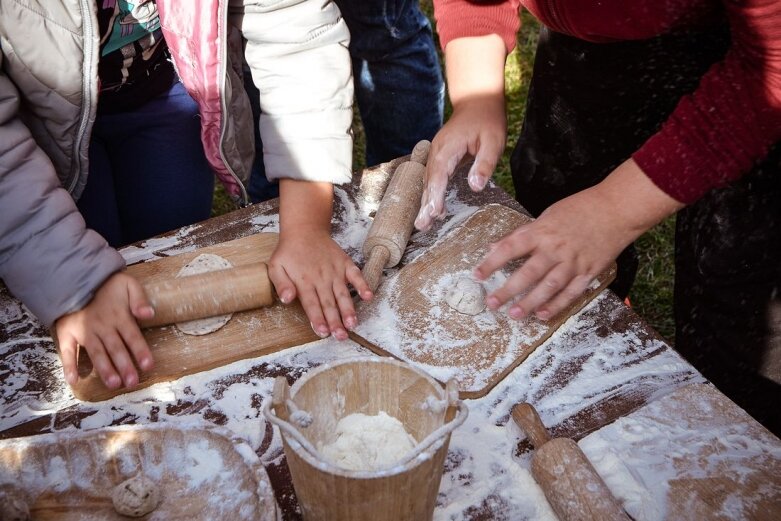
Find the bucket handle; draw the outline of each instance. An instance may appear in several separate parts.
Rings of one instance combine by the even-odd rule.
[[[285,377],[281,376],[276,377],[272,394],[272,400],[267,403],[264,409],[264,416],[281,430],[290,436],[314,456],[319,458],[319,453],[315,448],[300,432],[297,428],[290,423],[290,418],[291,414],[288,405],[293,403],[290,399],[290,388]]]
[[[290,388],[285,377],[278,376],[275,381],[274,388],[272,394],[272,400],[267,403],[264,409],[264,415],[273,424],[289,435],[314,457],[319,460],[323,459],[318,451],[301,433],[295,426],[290,423],[291,416],[288,404],[293,403],[289,396]],[[445,399],[449,403],[445,416],[446,423],[433,431],[419,443],[415,447],[407,456],[395,465],[404,465],[416,458],[440,439],[451,433],[465,421],[468,415],[468,410],[462,401],[458,399],[458,390],[454,380],[449,380],[445,387],[446,394]]]

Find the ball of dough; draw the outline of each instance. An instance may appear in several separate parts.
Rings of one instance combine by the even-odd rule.
[[[160,500],[159,490],[155,483],[140,473],[116,486],[112,494],[112,502],[117,513],[131,517],[140,517],[147,514],[156,508]]]
[[[470,315],[476,315],[482,312],[485,308],[485,299],[486,293],[484,288],[479,282],[467,277],[462,277],[457,281],[455,286],[446,294],[446,301],[451,308],[463,314]]]
[[[28,502],[26,496],[22,491],[11,485],[0,485],[0,521],[27,521],[31,520]]]

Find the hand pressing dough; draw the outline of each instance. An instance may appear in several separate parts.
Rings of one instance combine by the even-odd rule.
[[[226,269],[233,267],[229,261],[217,255],[205,253],[196,257],[188,263],[178,272],[177,277],[181,277]],[[205,335],[216,331],[223,327],[231,318],[233,314],[227,314],[207,318],[177,323],[176,326],[181,332],[191,335]]]
[[[408,433],[400,421],[381,410],[378,415],[367,415],[360,413],[351,414],[341,419],[336,426],[336,440],[329,444],[319,444],[318,449],[326,460],[337,466],[348,470],[369,471],[390,468],[412,451],[416,443],[415,439]]]
[[[31,520],[29,508],[26,496],[22,491],[11,485],[0,485],[0,521],[27,521]]]
[[[455,286],[446,294],[446,301],[449,306],[460,313],[468,315],[476,315],[482,312],[485,308],[485,299],[486,293],[484,287],[479,282],[467,277],[462,277],[457,281]]]
[[[160,499],[159,490],[155,483],[140,473],[116,486],[112,494],[112,502],[117,513],[131,517],[141,517],[151,512],[158,506]]]

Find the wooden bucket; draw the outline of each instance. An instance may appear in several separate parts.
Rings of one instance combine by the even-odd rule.
[[[321,366],[309,372],[290,388],[284,377],[279,377],[275,384],[273,400],[265,408],[266,417],[281,429],[284,448],[296,493],[306,520],[375,521],[425,520],[432,518],[451,432],[467,418],[466,406],[459,400],[455,382],[450,382],[444,387],[430,376],[406,363],[391,358],[361,357]],[[334,465],[322,458],[315,447],[334,441],[336,425],[341,418],[354,413],[377,415],[381,410],[397,418],[418,443],[411,453],[391,468],[374,471],[350,471]]]

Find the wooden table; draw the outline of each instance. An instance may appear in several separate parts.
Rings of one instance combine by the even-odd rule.
[[[524,401],[532,402],[554,435],[581,439],[621,418],[630,422],[634,411],[674,393],[690,384],[706,382],[661,337],[610,292],[605,292],[567,323],[483,399],[467,401],[471,416],[453,435],[434,518],[439,519],[549,519],[553,515],[529,472],[529,445],[509,419],[511,405]],[[71,429],[101,428],[108,425],[202,421],[226,427],[247,440],[266,466],[285,518],[298,519],[298,507],[277,431],[262,419],[261,409],[270,395],[273,379],[282,374],[292,383],[308,369],[325,362],[369,352],[353,341],[324,340],[261,358],[246,360],[98,403],[80,403],[74,399],[63,380],[60,363],[48,333],[2,285],[0,289],[0,439]],[[121,250],[129,263],[166,256],[260,232],[278,230],[278,202],[270,200]],[[348,187],[338,190],[333,232],[338,242],[359,262],[362,236],[344,223],[368,222],[396,161],[367,170]],[[466,175],[460,171],[448,196],[449,219],[428,232],[414,235],[403,262],[409,262],[451,227],[465,219],[476,207],[491,202],[521,209],[504,191],[493,186],[476,195],[464,183]],[[771,467],[781,474],[781,443],[747,417],[738,419],[757,430],[749,439],[767,448]],[[604,459],[597,442],[584,443],[591,458]],[[776,506],[781,500],[781,483],[770,491]]]

